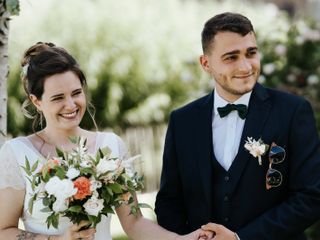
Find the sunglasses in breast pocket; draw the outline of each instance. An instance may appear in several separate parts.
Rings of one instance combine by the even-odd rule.
[[[273,142],[270,148],[268,159],[269,159],[269,166],[268,170],[266,174],[266,189],[268,190],[272,188],[280,186],[282,182],[283,178],[282,174],[279,170],[272,168],[272,164],[273,165],[279,164],[283,162],[286,156],[286,153],[284,148],[275,144]]]

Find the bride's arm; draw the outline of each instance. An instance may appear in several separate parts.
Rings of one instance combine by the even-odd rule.
[[[86,222],[81,223],[78,225],[72,225],[63,235],[57,236],[52,236],[34,233],[25,231],[18,228],[19,217],[20,217],[23,210],[24,199],[25,195],[25,190],[17,190],[10,188],[2,189],[0,191],[0,240],[65,240],[81,238],[84,239],[92,239],[96,229],[90,229],[79,231],[79,229],[87,224]]]
[[[0,240],[9,240],[13,239],[22,240],[30,240],[28,239],[42,240],[47,239],[47,236],[27,232],[22,230],[18,228],[19,217],[20,217],[23,210],[23,205],[25,193],[25,190],[17,190],[10,188],[0,189],[0,213],[1,211],[0,218]]]
[[[169,231],[163,228],[156,223],[155,223],[150,220],[143,217],[140,211],[135,215],[130,214],[130,206],[124,204],[117,208],[116,212],[123,228],[127,235],[133,240],[198,240],[200,236],[204,236],[205,235],[204,231],[198,230],[191,233],[187,235],[182,236],[175,233]],[[208,232],[207,235],[211,236]],[[212,239],[209,236],[208,239]]]

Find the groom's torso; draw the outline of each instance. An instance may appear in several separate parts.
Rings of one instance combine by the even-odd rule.
[[[290,156],[286,156],[286,161],[274,167],[282,173],[283,179],[282,184],[278,187],[267,190],[265,184],[265,178],[269,165],[268,156],[262,156],[262,165],[259,165],[257,160],[244,147],[245,140],[249,137],[256,139],[260,138],[267,144],[275,143],[287,149],[290,136],[290,125],[296,108],[300,103],[300,98],[274,90],[266,89],[257,84],[253,91],[249,104],[248,113],[243,132],[241,137],[239,150],[228,171],[222,168],[216,159],[213,151],[212,138],[212,125],[213,93],[191,103],[175,112],[172,116],[176,125],[174,130],[177,158],[187,212],[189,226],[194,229],[209,221],[220,223],[233,230],[240,229],[272,207],[277,205],[288,197],[288,180],[290,161]]]

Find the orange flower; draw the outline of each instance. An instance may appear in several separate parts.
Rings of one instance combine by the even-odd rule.
[[[44,172],[50,173],[52,168],[61,164],[61,160],[58,158],[52,157],[54,158],[49,159],[44,165],[41,169],[40,171],[43,173]]]
[[[90,180],[88,178],[84,177],[79,177],[72,183],[74,183],[74,187],[78,189],[77,193],[74,196],[74,198],[78,200],[82,200],[83,199],[89,195],[91,195],[90,186]]]

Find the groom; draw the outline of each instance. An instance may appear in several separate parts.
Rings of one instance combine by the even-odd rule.
[[[275,90],[265,88],[256,82],[260,73],[260,56],[253,27],[249,19],[242,15],[234,13],[223,13],[213,17],[207,21],[202,32],[203,55],[199,58],[203,69],[215,80],[215,88],[213,92],[183,107],[172,112],[166,136],[160,189],[156,201],[156,211],[158,223],[165,228],[180,233],[187,233],[209,222],[203,229],[215,231],[214,239],[235,240],[305,240],[304,230],[320,218],[320,159],[319,140],[311,106],[307,101],[299,97]]]

